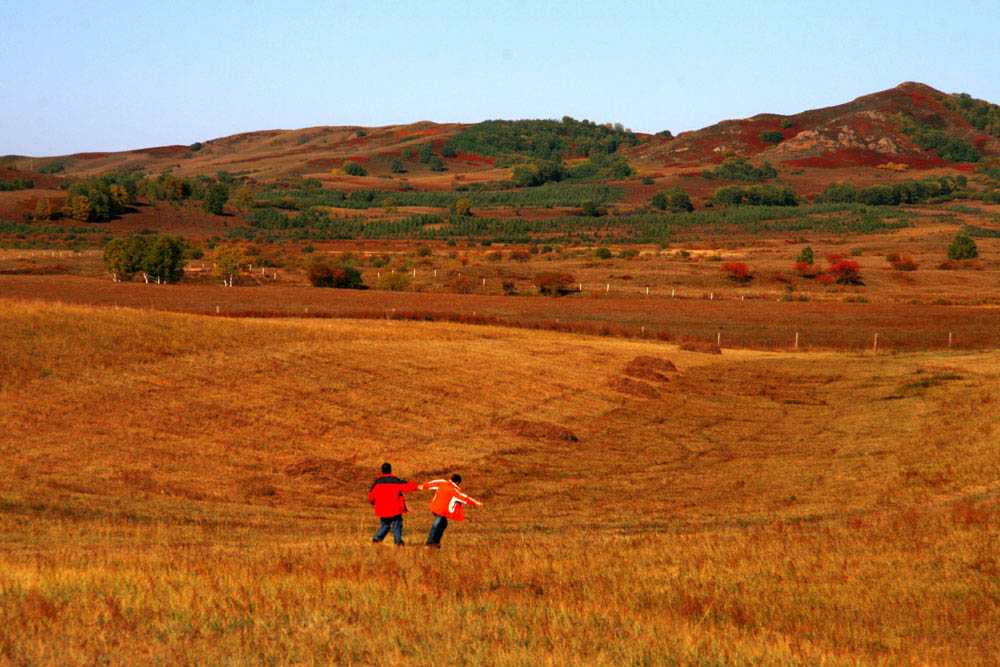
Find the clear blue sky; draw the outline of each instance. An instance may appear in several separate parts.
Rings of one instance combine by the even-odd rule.
[[[564,115],[619,123],[638,131],[682,131],[761,112],[789,113],[838,103],[912,79],[948,92],[964,91],[1000,104],[1000,11],[995,0],[787,2],[549,2],[302,2],[296,1],[58,2],[4,0],[0,2],[0,154],[47,155],[189,143],[245,131],[325,125],[382,125],[417,121],[470,122],[491,118],[558,118]]]

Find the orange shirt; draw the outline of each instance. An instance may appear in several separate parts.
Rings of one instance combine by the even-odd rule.
[[[463,493],[458,485],[450,480],[438,479],[423,484],[422,489],[435,489],[435,494],[430,503],[430,511],[437,515],[458,521],[464,521],[463,504],[481,505],[480,502]]]

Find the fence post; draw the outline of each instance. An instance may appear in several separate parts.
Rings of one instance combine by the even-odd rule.
[[[650,295],[649,294],[649,288],[650,287],[646,286],[646,296]]]
[[[877,332],[874,336],[874,340],[873,351],[877,353],[878,345],[878,334]]]
[[[953,333],[949,332],[948,337],[948,347],[950,348],[952,345],[952,334]]]
[[[721,347],[721,331],[718,331],[717,334],[717,346]]]
[[[797,331],[795,334],[795,339],[794,348],[798,350],[799,344],[799,334]]]
[[[606,292],[609,292],[610,290],[610,283],[607,283],[606,290]]]

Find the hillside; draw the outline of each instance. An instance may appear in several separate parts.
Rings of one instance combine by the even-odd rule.
[[[622,148],[620,152],[643,169],[717,162],[730,155],[751,156],[791,167],[816,167],[875,166],[891,162],[921,169],[947,166],[953,162],[919,146],[912,137],[901,130],[897,115],[902,114],[953,139],[968,143],[984,155],[1000,155],[1000,139],[974,126],[941,101],[945,94],[923,84],[908,82],[888,90],[864,96],[844,104],[790,115],[762,114],[745,119],[724,121],[696,131],[684,132],[671,141],[659,136],[639,135],[640,146]],[[290,175],[321,175],[351,159],[366,165],[373,174],[390,176],[390,159],[429,141],[436,150],[471,125],[465,124],[442,124],[425,121],[411,124],[371,128],[353,126],[257,131],[209,140],[190,146],[177,145],[107,153],[94,152],[44,158],[8,157],[8,161],[22,168],[61,165],[63,174],[90,175],[118,167],[134,168],[153,173],[169,170],[178,175],[213,174],[219,170],[263,180]],[[481,171],[492,173],[493,157],[469,152],[447,161],[450,175]],[[771,143],[761,140],[761,132],[779,132],[781,141]]]
[[[0,491],[0,662],[260,662],[438,664],[443,653],[471,662],[856,664],[860,662],[988,664],[998,652],[997,454],[1000,359],[996,353],[928,353],[889,355],[753,353],[697,354],[659,343],[436,323],[222,320],[189,315],[4,302],[0,306],[0,447],[7,470]],[[466,491],[485,503],[448,529],[441,552],[369,544],[375,524],[364,494],[383,459],[415,481],[459,470]],[[426,494],[414,493],[405,529],[410,544],[419,545],[429,525]]]
[[[743,120],[727,120],[697,131],[682,133],[673,141],[654,145],[642,152],[642,157],[685,162],[721,161],[724,155],[747,155],[795,166],[837,167],[848,166],[875,166],[891,161],[919,168],[947,165],[948,161],[920,148],[911,137],[902,132],[893,117],[898,113],[911,116],[949,135],[969,142],[986,154],[1000,154],[1000,139],[977,129],[940,101],[943,93],[923,84],[908,82],[888,90],[864,96],[845,104],[783,116],[775,114],[760,114]],[[783,140],[772,145],[760,139],[761,132],[779,132]]]

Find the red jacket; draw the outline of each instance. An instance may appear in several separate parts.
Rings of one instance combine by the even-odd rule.
[[[434,514],[458,521],[464,520],[463,505],[467,504],[482,505],[480,502],[463,493],[458,485],[450,480],[438,479],[422,484],[422,489],[435,489],[435,494],[430,504],[430,511]]]
[[[402,494],[416,490],[421,487],[416,483],[402,480],[390,474],[386,474],[376,478],[369,492],[369,502],[373,505],[376,515],[381,518],[393,517],[407,512],[406,505]]]

